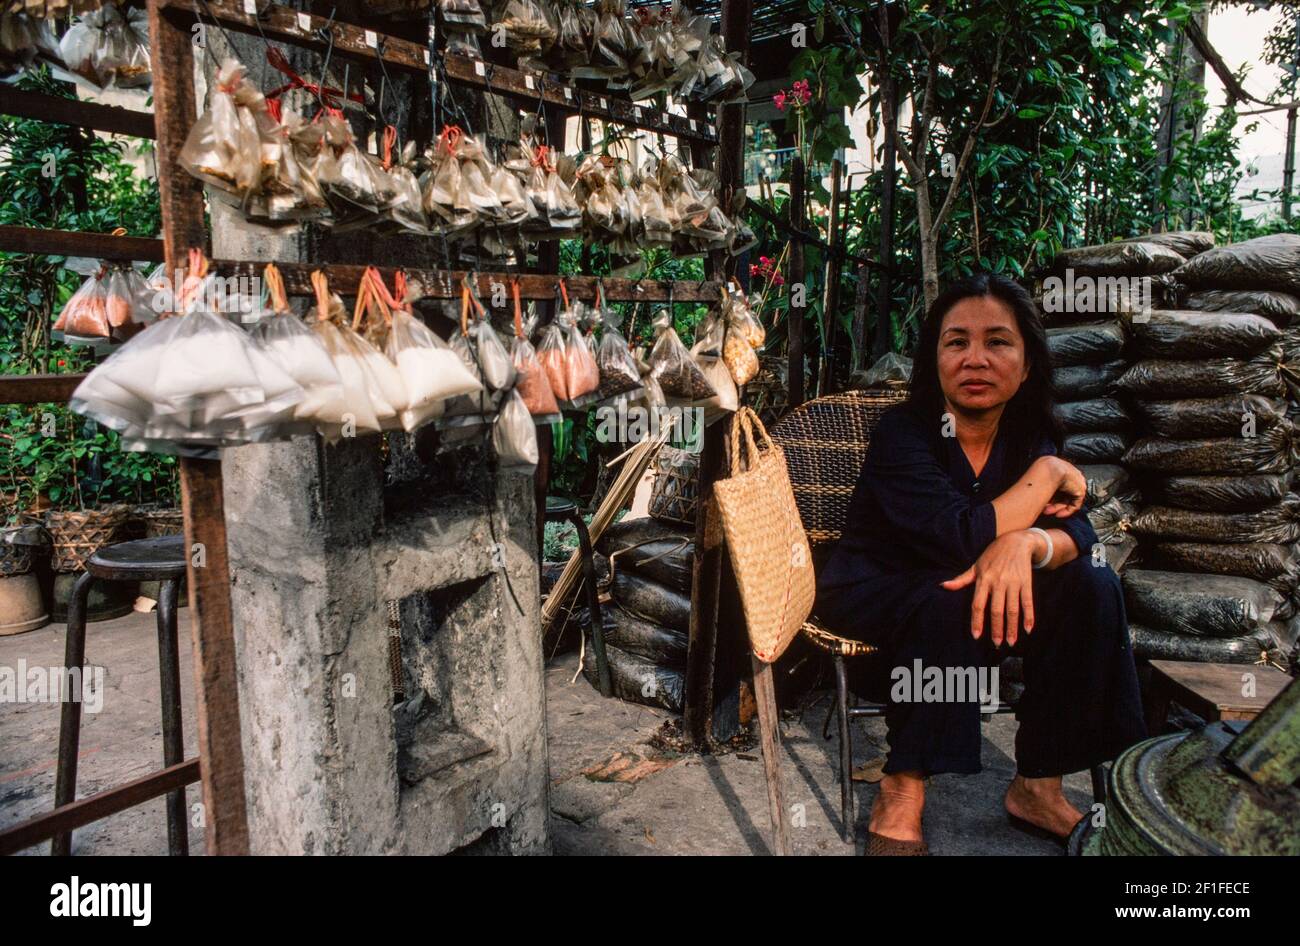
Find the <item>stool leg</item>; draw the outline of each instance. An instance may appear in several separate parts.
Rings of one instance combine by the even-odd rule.
[[[177,630],[177,604],[180,579],[171,579],[161,583],[157,612],[164,766],[169,767],[183,761],[183,739]],[[166,804],[169,855],[185,857],[188,853],[188,838],[185,787],[168,792]]]
[[[612,678],[605,645],[602,620],[595,574],[593,552],[587,528],[579,513],[575,512],[571,518],[579,537],[582,566],[592,630],[593,649],[595,653],[599,689],[602,695],[607,697],[612,694]]]
[[[55,790],[55,809],[75,801],[81,715],[81,692],[63,694]],[[86,604],[94,577],[87,571],[77,579],[69,599],[66,633],[64,666],[67,671],[83,667],[85,654]],[[67,832],[55,836],[51,843],[51,856],[68,856],[71,852],[72,833]]]
[[[840,769],[842,816],[842,837],[845,843],[853,843],[855,836],[855,802],[852,783],[852,748],[850,722],[848,707],[848,692],[846,662],[842,655],[837,654],[833,657],[836,680],[836,705],[837,709],[840,749]]]

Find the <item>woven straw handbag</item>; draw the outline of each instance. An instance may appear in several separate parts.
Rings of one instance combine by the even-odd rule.
[[[781,448],[773,444],[757,415],[746,406],[735,414],[730,438],[731,476],[714,483],[725,539],[737,581],[754,655],[769,664],[780,656],[811,613],[816,590],[812,560]]]

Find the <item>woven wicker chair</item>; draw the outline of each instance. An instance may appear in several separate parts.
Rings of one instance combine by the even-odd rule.
[[[844,528],[849,504],[869,447],[870,436],[884,412],[907,399],[905,387],[874,391],[855,390],[814,399],[796,408],[769,429],[770,436],[784,451],[795,497],[809,542],[814,551],[838,541]],[[850,723],[852,718],[883,716],[884,704],[850,705],[846,659],[874,654],[877,649],[863,642],[836,635],[813,620],[804,625],[801,633],[812,644],[832,656],[836,683],[836,699],[824,727],[824,737],[830,739],[830,718],[838,718],[842,820],[842,837],[846,843],[853,843],[856,820],[852,779],[852,743]],[[1091,771],[1094,799],[1104,802],[1104,775],[1100,765]],[[1000,702],[995,712],[1014,712],[1014,706]]]

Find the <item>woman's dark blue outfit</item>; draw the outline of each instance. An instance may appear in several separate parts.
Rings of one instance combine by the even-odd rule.
[[[1044,517],[1035,525],[1067,531],[1079,550],[1079,558],[1057,569],[1033,572],[1034,630],[1011,649],[992,647],[989,620],[979,641],[970,635],[973,586],[950,592],[939,584],[964,572],[997,536],[993,501],[1022,476],[1033,457],[1011,458],[1008,438],[1000,429],[984,469],[977,478],[955,437],[944,437],[941,419],[922,419],[909,404],[886,412],[876,430],[851,502],[843,535],[819,573],[816,615],[828,628],[879,647],[883,654],[871,658],[882,681],[897,667],[969,668],[995,665],[1010,653],[1024,657],[1024,694],[1017,707],[1016,767],[1026,777],[1055,776],[1090,768],[1146,736],[1119,578],[1109,566],[1093,557],[1098,538],[1082,509],[1067,519]],[[891,749],[884,772],[973,773],[980,771],[980,705],[975,699],[965,702],[889,702],[886,714]],[[1035,456],[1056,452],[1045,436]]]

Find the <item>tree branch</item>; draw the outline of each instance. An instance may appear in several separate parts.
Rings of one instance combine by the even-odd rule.
[[[931,225],[931,235],[937,235],[939,229],[952,209],[979,134],[990,112],[1000,75],[1004,41],[1001,35],[998,40],[989,86],[980,115],[969,131],[948,192]]]

